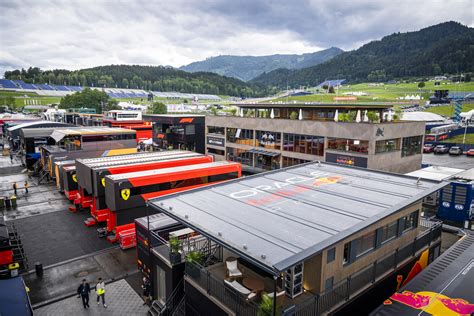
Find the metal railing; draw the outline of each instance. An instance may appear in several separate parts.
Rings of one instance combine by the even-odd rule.
[[[243,295],[232,289],[226,286],[223,279],[217,277],[211,273],[202,266],[193,262],[186,262],[185,269],[186,276],[190,278],[210,295],[218,300],[237,315],[250,316],[257,315],[258,306],[253,300],[247,300]]]
[[[317,315],[329,311],[335,306],[347,301],[354,295],[369,285],[377,281],[390,271],[409,258],[413,257],[422,249],[430,244],[441,236],[442,226],[440,222],[436,222],[431,224],[429,229],[424,231],[411,242],[379,259],[372,264],[334,285],[332,289],[309,298],[301,303],[295,306],[295,316]]]
[[[180,263],[184,262],[187,254],[194,251],[200,252],[204,255],[204,259],[208,260],[210,256],[214,256],[218,259],[222,259],[222,251],[221,246],[211,241],[204,237],[200,238],[186,239],[180,240],[179,248],[179,252],[181,255],[181,259]],[[151,244],[153,249],[160,254],[165,258],[169,259],[171,252],[169,241],[154,232],[151,232]]]

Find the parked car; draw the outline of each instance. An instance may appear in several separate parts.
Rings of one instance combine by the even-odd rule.
[[[433,149],[434,154],[445,154],[449,152],[449,147],[445,145],[437,145],[434,149],[434,151]]]
[[[433,144],[425,144],[423,148],[423,153],[432,153],[435,147]]]
[[[459,147],[458,146],[454,146],[449,149],[449,155],[461,155],[463,154],[463,150]]]
[[[474,157],[474,149],[470,149],[466,152],[466,156]]]

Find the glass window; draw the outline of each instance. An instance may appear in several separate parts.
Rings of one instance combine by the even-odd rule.
[[[283,137],[283,150],[287,151],[303,153],[307,154],[323,156],[324,154],[324,137],[320,136],[316,136],[295,134],[289,134],[285,133]]]
[[[328,149],[331,149],[343,151],[354,152],[367,154],[368,150],[369,142],[365,140],[346,139],[338,138],[328,138]]]
[[[283,167],[287,167],[300,164],[309,162],[310,161],[306,160],[294,158],[283,156],[282,159]]]
[[[327,251],[327,263],[329,263],[335,260],[335,248],[332,248]]]
[[[225,135],[225,128],[223,127],[212,126],[208,126],[208,133],[214,134]]]
[[[227,141],[234,143],[237,143],[249,145],[253,146],[254,139],[253,138],[253,130],[244,129],[236,128],[227,128]]]
[[[423,136],[412,136],[414,137],[409,137],[403,138],[402,143],[402,157],[413,156],[411,155],[421,154],[422,150],[422,144]]]
[[[259,146],[261,147],[280,150],[281,148],[281,133],[279,132],[263,131],[256,131],[256,139],[258,143]]]
[[[329,277],[331,278],[326,279],[325,284],[325,291],[331,290],[333,287],[334,277]]]
[[[245,165],[252,166],[253,166],[253,154],[248,152],[248,151],[242,149],[238,149],[229,147],[226,148],[227,154],[227,159],[231,161],[234,161],[239,162]]]
[[[356,247],[356,249],[354,249],[355,253],[355,257],[357,258],[369,252],[374,249],[375,243],[375,231],[373,231],[357,239],[355,243]]]
[[[380,237],[381,238],[380,243],[382,244],[393,239],[397,237],[398,225],[398,221],[395,221],[379,229],[381,230]]]
[[[416,211],[407,216],[405,218],[403,229],[402,231],[405,232],[414,228],[417,227],[418,221],[418,211]]]
[[[167,303],[166,302],[166,274],[164,270],[157,265],[156,266],[156,273],[157,281],[156,283],[157,287],[157,291],[156,295],[158,300],[163,304]]]
[[[386,140],[376,141],[375,153],[377,154],[380,153],[391,152],[400,150],[400,140],[399,138],[397,139],[390,139]]]
[[[207,148],[208,153],[211,154],[219,155],[223,156],[225,155],[225,151],[223,150],[216,149],[212,148]]]
[[[350,260],[350,243],[346,243],[344,246],[343,259],[343,264],[345,264],[349,262]]]

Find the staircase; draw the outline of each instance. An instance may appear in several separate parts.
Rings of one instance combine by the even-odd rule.
[[[28,263],[23,246],[23,245],[15,227],[14,223],[9,223],[7,225],[8,227],[8,231],[10,240],[10,244],[12,248],[13,254],[13,262],[15,262],[19,263],[20,267],[20,272],[24,272],[28,271]]]
[[[153,316],[174,316],[185,315],[185,304],[184,283],[184,279],[181,280],[173,291],[164,305],[162,307],[156,300],[152,302],[149,310],[149,314]]]
[[[218,261],[222,260],[222,247],[216,243],[212,243],[208,238],[206,242],[199,251],[200,252],[205,255],[204,256],[204,261],[202,265],[206,267],[213,264]]]
[[[38,182],[39,185],[41,181],[45,178],[49,176],[49,172],[47,170],[43,169],[41,169],[39,173],[39,177]]]

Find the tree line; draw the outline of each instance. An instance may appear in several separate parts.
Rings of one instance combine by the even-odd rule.
[[[374,41],[364,45],[356,50],[345,52],[324,63],[299,70],[277,70],[261,75],[250,82],[268,85],[277,86],[281,88],[286,87],[287,83],[290,87],[307,86],[314,86],[328,79],[345,79],[352,83],[363,82],[384,82],[396,79],[442,75],[449,74],[453,75],[474,72],[474,29],[455,22],[446,22],[414,32],[393,34],[385,37],[378,41]]]
[[[226,95],[241,97],[255,97],[268,95],[271,91],[266,86],[255,84],[249,84],[237,79],[206,72],[189,73],[171,67],[155,66],[123,65],[111,65],[73,71],[63,69],[43,70],[37,67],[31,67],[27,69],[19,69],[11,71],[6,71],[4,75],[6,79],[17,80],[22,80],[28,83],[80,86],[115,88],[123,88],[159,91],[172,91],[186,93],[192,93]]]

